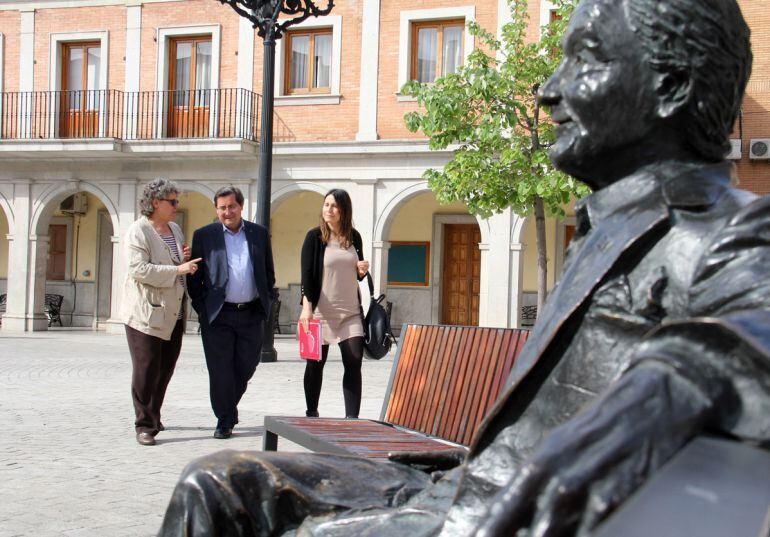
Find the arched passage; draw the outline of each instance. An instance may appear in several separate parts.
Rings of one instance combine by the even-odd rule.
[[[397,326],[404,322],[417,322],[471,325],[479,323],[483,247],[489,236],[489,223],[470,215],[463,203],[440,205],[426,183],[422,182],[404,189],[387,204],[375,227],[375,244],[381,244],[379,255],[380,277],[393,304],[392,323]]]
[[[50,326],[96,328],[110,318],[112,295],[114,233],[119,227],[119,219],[115,204],[110,195],[97,185],[85,182],[71,182],[53,185],[38,195],[32,206],[30,245],[30,260],[34,268],[31,294],[32,316],[37,317],[46,310]],[[55,306],[57,302],[47,297],[62,297],[57,317]]]
[[[10,255],[10,246],[8,238],[11,234],[11,227],[9,215],[12,214],[5,198],[0,193],[0,298],[0,323],[2,323],[2,316],[6,308],[6,296],[8,278]]]
[[[279,325],[282,332],[292,333],[300,312],[299,307],[301,278],[300,271],[300,257],[301,247],[308,230],[318,225],[325,190],[318,188],[310,188],[302,184],[299,188],[284,188],[275,193],[271,207],[271,221],[270,225],[277,286],[280,294],[281,306],[279,313]]]

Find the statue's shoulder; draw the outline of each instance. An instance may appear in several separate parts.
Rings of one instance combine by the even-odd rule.
[[[767,269],[770,264],[770,196],[743,195],[737,191],[741,197],[740,205],[713,236],[706,247],[696,269],[690,293],[693,314],[710,316],[723,314],[738,310],[761,308],[770,310],[770,273]]]

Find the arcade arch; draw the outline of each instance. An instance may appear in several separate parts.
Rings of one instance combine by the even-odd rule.
[[[303,242],[308,230],[319,224],[319,217],[323,201],[323,191],[319,189],[295,188],[290,190],[282,189],[272,203],[270,225],[272,240],[272,247],[276,276],[276,285],[279,290],[282,305],[279,314],[279,324],[281,331],[291,333],[300,313],[299,305],[301,280],[300,267],[300,255]]]
[[[402,322],[456,324],[479,324],[482,253],[481,245],[489,234],[488,223],[469,214],[464,203],[439,204],[434,194],[424,184],[404,191],[390,203],[377,224],[375,240],[381,240],[386,252],[382,257],[380,278],[386,287],[388,297],[393,303],[392,324],[399,327]]]

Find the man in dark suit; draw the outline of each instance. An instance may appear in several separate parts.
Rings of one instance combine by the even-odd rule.
[[[223,187],[215,193],[214,200],[218,221],[194,231],[191,250],[202,260],[196,273],[188,277],[188,288],[193,307],[198,314],[210,382],[210,396],[213,410],[218,420],[214,437],[220,439],[229,438],[238,419],[237,406],[258,364],[262,345],[263,325],[273,299],[275,279],[272,253],[268,231],[260,225],[243,220],[241,216],[244,200],[242,192],[236,187]]]
[[[564,37],[564,62],[538,93],[558,127],[550,155],[558,167],[590,185],[594,192],[576,204],[577,231],[570,246],[562,278],[549,297],[495,405],[480,428],[462,465],[445,473],[421,474],[416,470],[440,467],[440,454],[397,457],[401,465],[327,454],[219,453],[190,465],[178,483],[161,530],[162,537],[200,535],[395,535],[457,537],[591,535],[598,525],[693,437],[708,432],[770,447],[770,200],[733,188],[734,166],[723,160],[750,70],[749,33],[736,0],[580,0]],[[189,520],[195,520],[198,531],[189,532]]]

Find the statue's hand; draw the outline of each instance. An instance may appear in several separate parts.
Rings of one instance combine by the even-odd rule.
[[[455,450],[449,450],[425,452],[392,452],[388,454],[388,461],[404,464],[429,473],[436,471],[446,471],[460,465],[464,461],[467,451],[460,449]]]
[[[649,363],[630,370],[589,407],[567,423],[553,430],[519,472],[496,496],[484,523],[477,528],[476,537],[514,535],[519,529],[528,528],[530,537],[553,537],[579,534],[596,526],[687,441],[700,430],[711,404],[696,386],[664,365]]]

